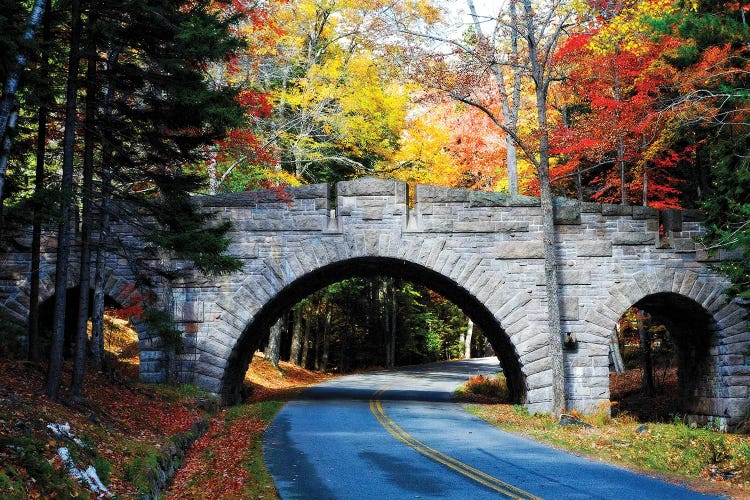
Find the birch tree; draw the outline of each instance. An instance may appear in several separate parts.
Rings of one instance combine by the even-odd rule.
[[[10,137],[9,132],[18,115],[16,107],[16,97],[19,87],[21,72],[26,64],[26,55],[22,47],[16,56],[14,65],[7,77],[3,89],[3,94],[0,100],[0,146],[3,152],[0,162],[0,200],[3,200],[3,191],[7,162],[7,153],[10,149]],[[23,42],[30,42],[34,37],[37,29],[42,21],[46,0],[34,0],[26,28],[23,35]]]

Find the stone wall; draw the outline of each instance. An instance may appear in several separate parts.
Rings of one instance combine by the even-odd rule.
[[[237,394],[250,354],[280,311],[319,287],[350,276],[382,273],[401,276],[430,286],[457,303],[479,323],[495,347],[510,378],[518,384],[519,396],[531,411],[551,411],[551,372],[548,354],[540,205],[536,198],[417,185],[413,204],[409,203],[407,185],[394,181],[363,179],[337,184],[333,200],[326,184],[284,190],[205,197],[197,201],[218,220],[232,222],[230,252],[244,261],[242,270],[229,276],[207,278],[192,274],[175,287],[175,317],[186,334],[188,350],[178,361],[183,377],[214,393]],[[627,308],[648,297],[683,297],[707,316],[707,367],[688,399],[690,411],[704,418],[739,419],[747,407],[750,372],[744,361],[750,338],[741,307],[724,302],[725,280],[707,265],[712,259],[693,240],[702,230],[695,212],[663,211],[642,207],[583,203],[557,199],[555,213],[563,330],[577,340],[577,348],[565,352],[566,383],[569,407],[590,412],[609,400],[609,340],[616,323]],[[3,255],[9,264],[0,281],[0,304],[21,320],[27,305],[23,297],[27,257],[20,253]],[[152,381],[162,380],[166,363],[158,341],[141,331],[142,379]],[[129,278],[122,258],[114,259],[109,290],[117,295]],[[121,238],[138,240],[120,227]]]

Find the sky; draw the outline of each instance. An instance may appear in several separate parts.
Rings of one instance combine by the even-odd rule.
[[[471,18],[469,14],[469,9],[465,0],[443,0],[442,3],[449,12],[449,22],[453,23],[466,25],[471,23]],[[479,16],[487,16],[494,17],[498,12],[499,8],[502,4],[502,0],[474,0],[475,7]]]

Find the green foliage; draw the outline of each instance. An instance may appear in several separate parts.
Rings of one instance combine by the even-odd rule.
[[[64,498],[68,497],[76,490],[72,479],[63,471],[57,471],[49,462],[43,452],[46,442],[34,436],[9,438],[0,436],[0,447],[6,450],[12,450],[16,455],[16,462],[20,468],[8,467],[0,477],[0,484],[4,483],[9,485],[10,498],[25,498],[24,477],[32,477],[45,496]]]
[[[24,356],[24,346],[20,338],[26,333],[24,328],[1,312],[0,313],[0,357],[18,358]]]
[[[727,262],[721,265],[721,269],[734,284],[727,293],[750,298],[750,226],[750,165],[746,155],[750,136],[730,138],[720,138],[707,150],[714,163],[714,191],[704,206],[707,224],[706,244],[712,247],[733,250],[739,249],[742,253],[740,260]]]
[[[209,226],[210,215],[200,211],[199,207],[191,201],[189,193],[201,185],[201,179],[192,174],[168,175],[152,174],[152,178],[159,189],[161,196],[150,201],[148,205],[150,212],[158,223],[146,237],[147,240],[174,253],[177,258],[192,261],[200,271],[209,274],[224,274],[239,270],[243,264],[241,260],[226,254],[230,241],[224,234],[231,228],[229,223]]]
[[[227,422],[240,418],[248,418],[261,420],[269,423],[285,403],[278,401],[263,401],[258,403],[237,405],[227,409],[225,415]]]
[[[469,320],[456,305],[423,286],[388,277],[354,278],[338,282],[313,294],[296,307],[302,308],[304,327],[310,329],[308,366],[343,372],[377,366],[398,366],[463,357],[463,337]],[[476,328],[473,342],[481,352],[486,341],[480,329]]]
[[[97,472],[98,476],[102,482],[105,486],[109,481],[110,476],[112,471],[112,464],[108,460],[101,456],[97,455],[94,459],[93,465]]]
[[[730,297],[750,298],[750,165],[748,151],[750,135],[745,124],[745,111],[750,103],[747,89],[750,85],[747,69],[748,52],[747,45],[750,40],[750,30],[742,20],[742,13],[735,7],[717,2],[699,2],[696,9],[686,9],[668,20],[684,43],[666,58],[671,64],[697,82],[699,86],[695,88],[688,86],[680,92],[686,92],[685,101],[695,107],[685,111],[690,118],[682,132],[700,146],[695,161],[694,170],[708,172],[711,186],[705,186],[703,207],[707,231],[703,243],[716,254],[721,250],[737,251],[742,255],[738,260],[724,263],[719,267],[733,284],[728,293]],[[715,94],[718,98],[706,98]]]
[[[170,313],[156,308],[145,308],[143,312],[143,320],[147,323],[149,331],[157,334],[162,341],[164,348],[169,350],[177,354],[181,354],[184,349],[184,340],[182,336],[182,332],[175,327],[174,321]]]
[[[180,384],[177,388],[177,393],[180,398],[203,398],[208,397],[211,395],[204,391],[197,386],[193,384],[183,383],[185,384]]]
[[[124,474],[125,479],[133,484],[139,493],[147,493],[151,491],[151,481],[153,474],[158,468],[158,456],[156,451],[151,450],[144,454],[136,457],[131,461],[125,465]]]

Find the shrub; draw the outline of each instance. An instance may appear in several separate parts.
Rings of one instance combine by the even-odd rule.
[[[501,373],[494,377],[479,375],[473,377],[465,384],[465,392],[502,401],[508,400],[509,394],[506,380],[504,374]]]

